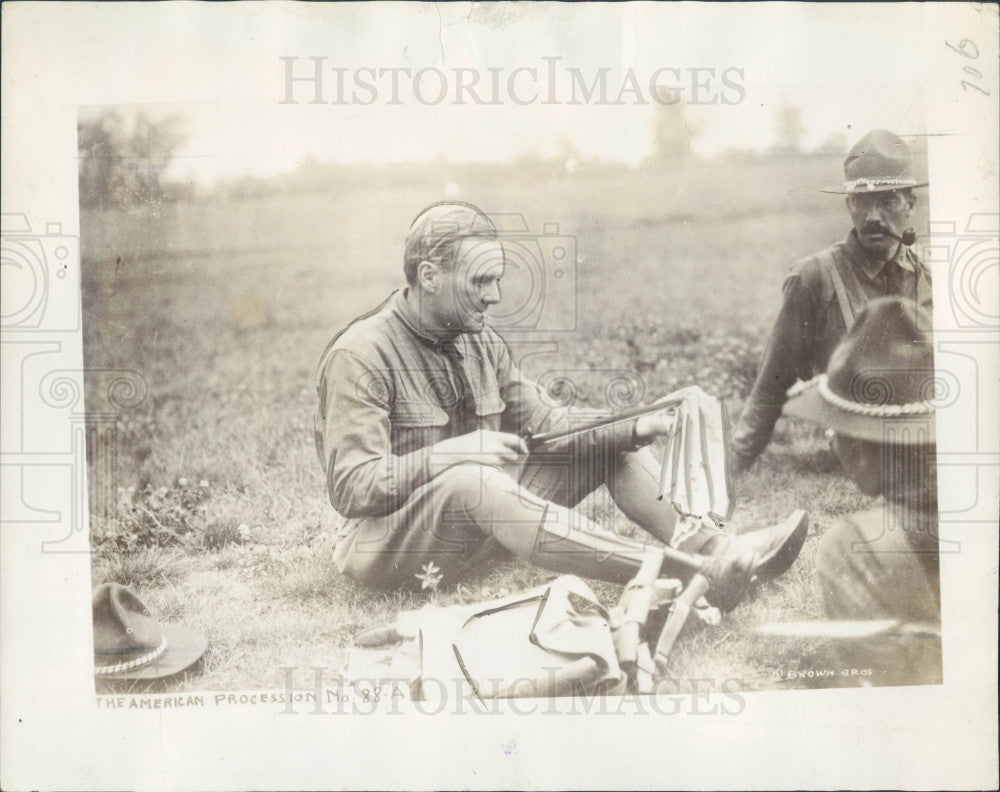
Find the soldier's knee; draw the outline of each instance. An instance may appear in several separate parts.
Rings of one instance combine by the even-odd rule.
[[[816,562],[819,578],[826,583],[834,584],[843,577],[848,565],[851,541],[847,527],[844,523],[835,523],[820,539],[817,550]]]
[[[871,618],[878,608],[879,595],[878,588],[884,584],[879,573],[878,557],[869,552],[865,529],[854,520],[845,519],[834,524],[820,540],[817,552],[817,575],[823,598],[824,608],[830,618]]]
[[[450,500],[458,500],[464,503],[480,503],[484,494],[492,490],[516,488],[516,483],[506,474],[495,467],[473,463],[462,463],[448,468],[440,473],[434,480],[435,488],[441,496]]]

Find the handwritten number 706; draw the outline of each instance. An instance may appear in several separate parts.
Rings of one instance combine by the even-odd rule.
[[[971,60],[976,60],[979,56],[979,50],[975,43],[969,39],[962,39],[957,46],[946,41],[945,44],[959,54]],[[972,89],[988,96],[991,94],[977,84],[969,82],[961,79],[960,83],[965,91]],[[964,72],[978,79],[982,78],[982,73],[970,65],[963,66]]]

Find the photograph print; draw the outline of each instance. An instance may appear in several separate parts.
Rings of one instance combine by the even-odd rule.
[[[651,45],[656,30],[614,52],[598,27],[578,26],[575,40],[552,39],[526,9],[482,3],[449,33],[458,61],[426,43],[427,9],[393,7],[392,18],[413,23],[405,62],[392,47],[378,66],[357,66],[349,49],[342,56],[292,52],[276,61],[274,101],[81,105],[77,124],[95,687],[97,694],[282,690],[374,678],[407,700],[720,692],[734,709],[753,691],[942,684],[936,465],[932,273],[924,254],[930,197],[923,85],[838,82],[815,68],[763,82],[744,64],[716,59],[681,65]],[[470,41],[489,68],[456,65]],[[591,16],[617,20],[627,12],[602,7]],[[650,18],[666,31],[672,8]]]

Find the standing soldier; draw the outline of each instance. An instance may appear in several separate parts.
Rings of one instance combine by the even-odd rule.
[[[912,189],[927,185],[915,179],[910,149],[900,137],[886,130],[874,130],[863,137],[851,150],[844,163],[844,188],[823,191],[846,195],[846,203],[853,225],[847,239],[796,263],[783,283],[784,301],[769,338],[754,387],[732,438],[737,470],[743,470],[765,449],[785,402],[787,391],[797,380],[807,380],[826,370],[831,354],[860,311],[872,299],[885,296],[901,296],[913,300],[930,315],[932,296],[930,271],[910,247],[916,239],[908,224],[916,199]]]

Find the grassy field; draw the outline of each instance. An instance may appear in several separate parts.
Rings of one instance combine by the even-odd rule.
[[[443,197],[445,181],[405,187],[381,185],[304,195],[277,195],[238,202],[209,201],[122,212],[82,212],[86,366],[140,371],[149,384],[148,399],[119,420],[114,516],[92,519],[94,584],[111,579],[132,586],[163,619],[185,622],[207,632],[211,647],[200,674],[170,682],[168,690],[232,689],[282,686],[282,665],[338,667],[352,635],[432,598],[440,603],[485,597],[537,584],[550,576],[518,562],[506,563],[457,592],[412,596],[367,591],[338,575],[330,556],[338,519],[328,503],[312,437],[315,364],[328,339],[350,319],[374,306],[401,283],[401,251],[406,228],[420,206]],[[546,292],[542,328],[507,334],[529,374],[542,380],[553,372],[570,372],[581,405],[602,406],[609,381],[627,371],[647,398],[693,382],[725,397],[735,418],[778,304],[782,278],[791,261],[841,238],[849,228],[842,200],[811,189],[836,177],[838,162],[816,159],[788,163],[700,166],[668,174],[535,179],[511,177],[488,184],[462,183],[460,196],[493,212],[520,212],[533,232],[553,222],[578,248],[579,269]],[[688,627],[671,657],[673,677],[739,679],[748,690],[800,685],[772,679],[772,671],[825,667],[825,648],[803,642],[765,642],[748,632],[757,623],[821,615],[813,571],[816,541],[835,516],[868,504],[855,487],[834,471],[823,437],[812,428],[782,420],[768,453],[739,481],[734,530],[749,530],[777,520],[798,506],[810,510],[810,538],[794,569],[714,627]],[[634,530],[599,492],[581,507],[620,532]],[[528,293],[514,269],[506,279],[514,305]],[[615,586],[595,586],[609,604],[618,598]]]

